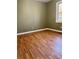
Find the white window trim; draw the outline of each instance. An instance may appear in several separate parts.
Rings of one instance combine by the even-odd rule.
[[[58,13],[58,9],[59,11],[58,6],[61,2],[62,4],[62,1],[58,1],[56,4],[56,23],[62,23],[62,21],[58,20],[58,15],[59,17]]]

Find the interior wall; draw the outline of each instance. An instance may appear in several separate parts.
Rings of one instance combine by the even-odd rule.
[[[29,31],[37,29],[41,29],[46,27],[46,25],[47,13],[46,15],[47,11],[46,12],[47,8],[47,5],[45,3],[41,3],[33,0],[17,0],[17,31],[18,33],[23,32]]]
[[[49,28],[58,29],[56,30],[61,30],[62,24],[63,23],[56,23],[56,2],[61,0],[53,0],[48,3],[43,3],[32,0],[17,0],[17,31],[18,33],[30,31],[38,29]]]
[[[50,28],[57,29],[58,30],[62,30],[61,27],[62,27],[62,23],[56,23],[56,2],[58,1],[62,1],[60,0],[52,0],[52,1],[48,3],[48,11],[47,16],[48,14],[48,20],[47,27]]]

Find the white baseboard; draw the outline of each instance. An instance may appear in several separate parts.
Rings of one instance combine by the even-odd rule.
[[[19,33],[16,34],[18,35],[26,34],[30,33],[42,31],[46,30],[46,28],[44,29],[40,29],[31,31]]]
[[[48,28],[45,29],[49,30],[62,33],[62,31],[54,29]]]
[[[44,28],[46,29],[40,29],[31,31],[19,33],[16,34],[19,35],[26,34],[36,32],[47,30],[49,30],[62,33],[62,31],[54,29],[48,28]]]

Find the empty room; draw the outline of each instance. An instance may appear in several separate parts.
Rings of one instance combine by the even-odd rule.
[[[60,0],[17,0],[17,59],[62,59],[62,1]]]

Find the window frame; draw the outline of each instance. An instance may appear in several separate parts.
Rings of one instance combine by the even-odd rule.
[[[59,13],[58,15],[59,11],[59,4],[62,4],[62,1],[58,1],[56,4],[56,23],[62,23],[62,19],[61,22],[59,19],[58,21]]]

